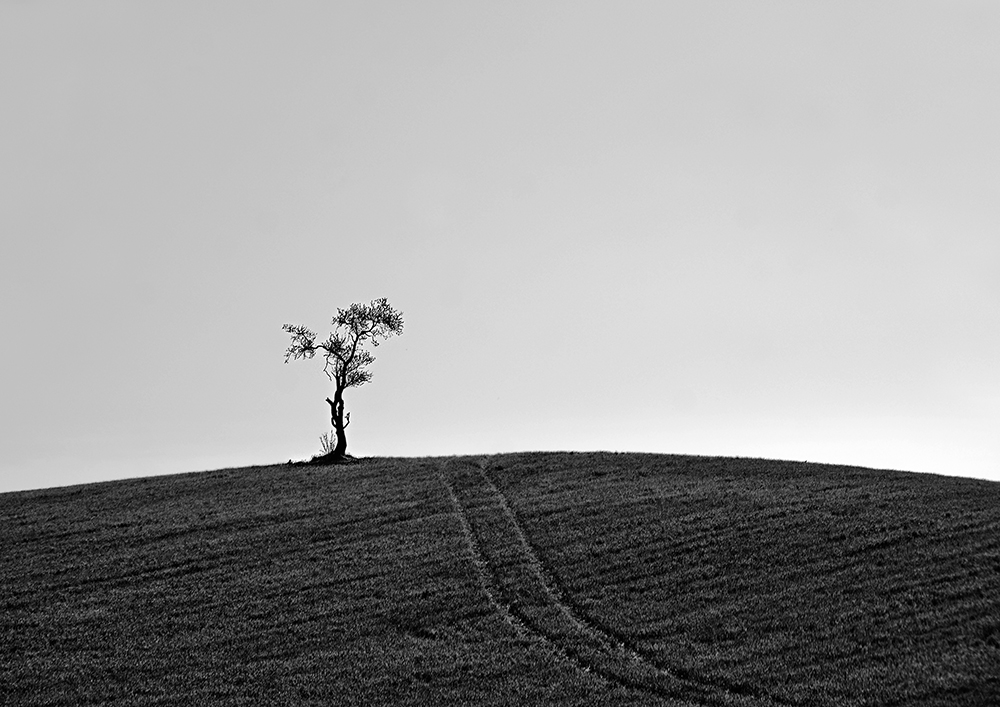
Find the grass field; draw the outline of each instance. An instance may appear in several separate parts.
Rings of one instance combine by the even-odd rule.
[[[246,468],[0,495],[0,705],[309,705],[451,704],[662,705],[1000,705],[1000,484],[985,481],[780,461],[634,454],[529,453],[481,457],[371,459],[340,467],[279,466]]]

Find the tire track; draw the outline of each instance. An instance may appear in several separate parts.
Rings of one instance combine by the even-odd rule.
[[[457,515],[462,528],[462,532],[470,551],[470,559],[475,567],[481,588],[486,597],[489,604],[496,613],[519,634],[524,635],[531,633],[521,621],[511,614],[509,607],[503,605],[497,598],[497,591],[476,538],[472,530],[466,513],[460,503],[451,484],[443,472],[439,471],[439,475],[456,510]]]
[[[520,636],[532,636],[539,638],[563,659],[572,663],[600,681],[607,682],[607,678],[599,674],[593,674],[587,666],[582,665],[573,656],[568,654],[561,646],[524,623],[520,616],[516,615],[510,606],[502,603],[498,597],[498,588],[495,581],[495,576],[491,570],[470,523],[469,515],[461,503],[450,480],[443,470],[439,468],[438,472],[440,479],[448,494],[462,528],[462,532],[470,551],[470,559],[475,567],[481,588],[493,610]]]
[[[485,463],[480,463],[480,470],[485,481],[499,498],[502,506],[509,515],[513,524],[516,528],[520,539],[534,559],[539,573],[547,584],[554,600],[564,605],[571,617],[596,633],[601,634],[618,643],[636,660],[644,662],[656,669],[673,676],[684,682],[698,685],[710,690],[739,696],[741,701],[727,704],[774,705],[794,706],[798,704],[754,686],[697,674],[683,668],[672,668],[643,653],[641,649],[613,628],[588,616],[565,590],[559,578],[550,571],[539,559],[539,553],[535,545],[525,534],[520,519],[509,503],[505,495],[487,469]]]
[[[445,460],[438,471],[461,519],[476,565],[492,605],[523,630],[540,637],[585,672],[596,674],[622,687],[639,690],[665,699],[692,701],[700,704],[757,707],[776,704],[770,698],[683,675],[652,663],[634,649],[573,610],[555,581],[539,559],[504,495],[487,475],[483,464],[469,458]]]

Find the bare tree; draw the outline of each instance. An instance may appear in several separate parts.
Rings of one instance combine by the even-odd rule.
[[[291,342],[285,354],[286,364],[290,359],[313,358],[319,351],[325,360],[323,371],[335,386],[334,399],[325,398],[331,409],[331,421],[338,442],[329,456],[335,460],[345,458],[347,448],[346,428],[350,422],[350,413],[344,413],[344,392],[347,388],[360,386],[371,380],[372,374],[367,368],[375,359],[374,355],[362,346],[368,341],[375,348],[384,340],[402,333],[403,325],[402,313],[392,308],[384,297],[366,304],[355,303],[345,310],[339,308],[332,320],[333,331],[325,341],[316,344],[317,334],[303,326],[285,324],[282,329],[291,335]]]

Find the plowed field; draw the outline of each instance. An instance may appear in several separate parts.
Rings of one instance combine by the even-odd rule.
[[[607,705],[1000,705],[1000,484],[975,480],[780,461],[634,454],[528,453],[497,456],[367,460],[336,467],[280,466],[245,468],[0,495],[0,705],[253,705],[506,704]]]

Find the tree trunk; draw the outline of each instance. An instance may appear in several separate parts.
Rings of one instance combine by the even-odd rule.
[[[346,428],[344,417],[344,409],[343,392],[338,387],[333,400],[326,399],[331,408],[331,422],[337,437],[337,443],[331,455],[336,458],[343,458],[346,454],[347,447]]]

